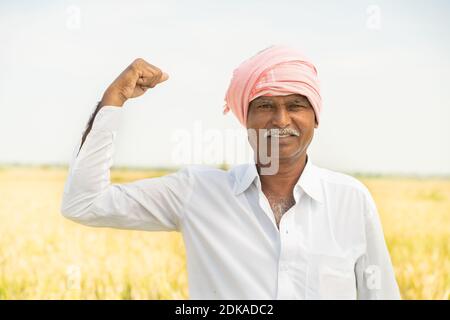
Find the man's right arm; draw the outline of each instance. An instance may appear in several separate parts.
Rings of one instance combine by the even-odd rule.
[[[91,226],[155,231],[160,230],[178,230],[184,208],[190,196],[192,189],[192,178],[188,168],[163,177],[145,179],[123,184],[110,184],[110,169],[113,164],[113,156],[114,142],[122,117],[123,110],[122,106],[125,100],[121,101],[122,96],[118,95],[113,98],[110,94],[115,91],[109,91],[103,98],[92,115],[89,121],[80,144],[74,152],[64,190],[61,206],[61,211],[64,216],[79,223]],[[147,80],[143,80],[139,77],[135,83],[153,84]]]

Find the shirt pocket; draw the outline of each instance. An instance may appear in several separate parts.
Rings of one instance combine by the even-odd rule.
[[[307,289],[307,297],[313,299],[326,299],[341,300],[356,299],[357,295],[355,274],[354,269],[354,263],[353,259],[349,257],[325,255],[321,254],[309,255],[308,264]]]

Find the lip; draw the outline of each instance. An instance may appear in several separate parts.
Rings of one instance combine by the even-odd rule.
[[[267,138],[276,137],[280,139],[291,137],[300,137],[300,132],[297,132],[297,130],[293,129],[292,128],[291,132],[283,132],[285,134],[281,135],[278,135],[282,132],[277,132],[278,131],[274,130],[267,129],[267,130],[264,135],[266,139]],[[293,131],[295,132],[292,132]]]
[[[275,136],[280,139],[291,137],[297,137],[293,135],[277,135],[279,136]],[[272,138],[272,135],[271,135],[269,136],[268,137],[268,138]]]

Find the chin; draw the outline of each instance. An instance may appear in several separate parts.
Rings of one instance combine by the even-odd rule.
[[[280,150],[278,158],[280,159],[278,160],[284,160],[296,158],[300,156],[301,154],[301,149],[295,148],[297,149],[293,149],[287,150],[289,148],[286,148],[286,150]]]
[[[302,147],[297,145],[280,145],[278,157],[278,160],[286,160],[296,158],[300,156],[301,154]],[[267,156],[270,157],[272,156],[270,150]],[[270,149],[270,145],[266,147],[268,148],[266,149]]]

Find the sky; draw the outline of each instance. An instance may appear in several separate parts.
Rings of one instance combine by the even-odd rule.
[[[450,1],[349,1],[223,1],[163,1],[33,1],[1,1],[0,6],[0,164],[68,164],[93,109],[108,86],[135,58],[141,57],[169,73],[170,79],[141,97],[127,102],[124,108],[123,121],[116,137],[114,159],[115,166],[168,167],[194,163],[215,164],[225,161],[230,164],[245,162],[240,155],[247,146],[244,130],[232,114],[223,115],[224,96],[233,71],[241,62],[271,44],[288,44],[301,49],[317,65],[323,103],[320,125],[307,152],[315,164],[335,171],[389,174],[450,175],[450,18]]]

